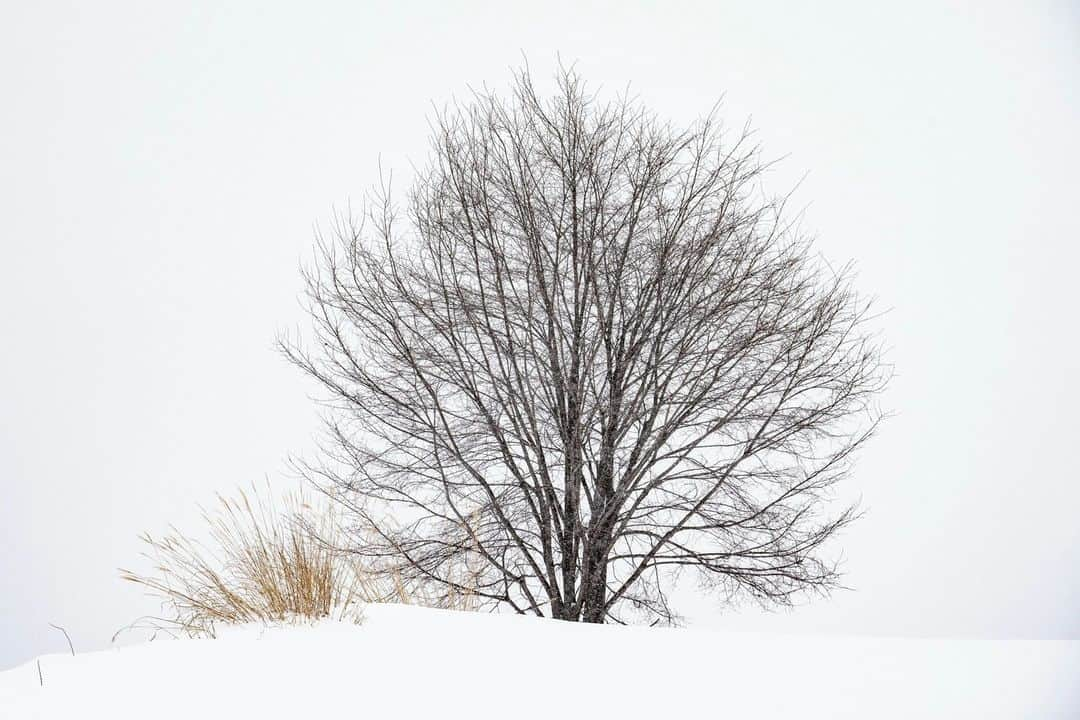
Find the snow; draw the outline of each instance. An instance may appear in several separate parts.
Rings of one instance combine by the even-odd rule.
[[[327,621],[312,625],[230,628],[214,639],[165,639],[76,656],[49,655],[0,674],[0,719],[107,718],[117,720],[144,718],[430,718],[669,718],[1080,718],[1080,643],[1069,641],[1005,641],[763,635],[691,629],[678,630],[579,625],[524,617],[474,614],[396,605],[367,606],[363,625]]]

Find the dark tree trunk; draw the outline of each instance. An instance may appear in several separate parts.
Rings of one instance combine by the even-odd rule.
[[[581,621],[591,623],[604,623],[607,613],[608,554],[610,550],[614,524],[613,520],[606,511],[606,503],[596,509],[596,523],[588,533],[587,541],[583,550],[582,566]]]
[[[581,621],[589,623],[603,623],[606,617],[607,587],[607,559],[606,542],[601,541],[590,544],[586,564],[589,573],[583,579],[583,598],[581,612]]]

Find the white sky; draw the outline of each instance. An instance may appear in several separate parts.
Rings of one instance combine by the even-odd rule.
[[[115,630],[158,606],[118,580],[117,566],[139,566],[139,532],[197,526],[196,503],[264,477],[286,488],[285,456],[309,451],[317,424],[310,385],[271,350],[276,331],[300,324],[298,263],[310,252],[313,226],[374,182],[377,162],[400,170],[424,158],[431,105],[467,95],[467,85],[502,85],[525,52],[536,75],[547,76],[559,52],[591,82],[615,92],[627,85],[664,117],[689,122],[725,94],[723,117],[739,125],[751,114],[767,153],[788,156],[774,178],[781,191],[809,171],[796,197],[827,259],[858,261],[860,286],[893,310],[880,322],[898,373],[885,403],[898,413],[864,454],[850,488],[861,493],[870,514],[843,539],[851,591],[786,614],[719,613],[704,602],[694,609],[697,620],[724,627],[832,633],[1080,638],[1080,478],[1075,465],[1078,353],[1076,283],[1080,149],[1080,10],[1071,4],[747,3],[314,3],[7,3],[0,12],[0,633],[0,669],[67,645],[48,622],[64,625],[81,651],[104,647]]]

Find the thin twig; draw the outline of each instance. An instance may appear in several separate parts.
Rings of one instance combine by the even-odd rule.
[[[52,627],[61,631],[64,635],[67,640],[71,654],[74,657],[75,653],[71,639],[67,632],[63,627],[56,625],[52,623],[47,623]]]

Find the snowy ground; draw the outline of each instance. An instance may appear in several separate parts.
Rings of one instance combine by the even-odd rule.
[[[141,718],[469,718],[671,718],[1080,718],[1080,642],[926,640],[773,636],[723,632],[584,626],[528,618],[448,612],[401,606],[371,606],[362,626],[326,622],[315,626],[234,628],[215,640],[157,640],[150,643],[75,656],[49,655],[32,662],[0,674],[0,718],[108,718],[118,720]]]

